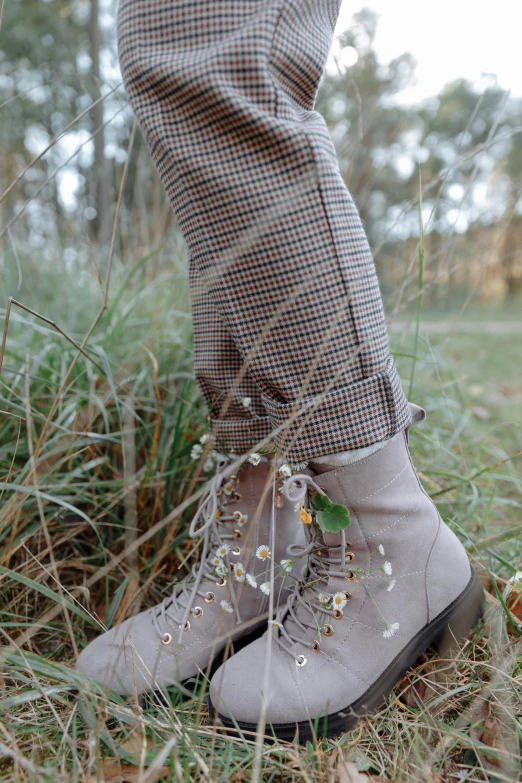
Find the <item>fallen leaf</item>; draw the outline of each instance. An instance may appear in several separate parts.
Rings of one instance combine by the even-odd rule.
[[[139,783],[145,779],[149,783],[155,783],[163,777],[167,781],[172,779],[170,767],[164,766],[155,771],[151,777],[147,777],[147,769],[140,771],[139,767],[133,764],[129,764],[115,760],[104,759],[102,762],[98,775],[88,778],[88,783],[104,783],[104,781],[112,783]]]
[[[405,686],[401,693],[400,700],[409,706],[418,709],[419,703],[424,704],[438,694],[438,690],[435,688],[436,670],[435,663],[431,661],[427,654],[423,653],[419,658],[413,671],[407,673],[403,681]],[[416,668],[420,665],[421,669],[417,674]]]
[[[336,770],[337,776],[336,783],[394,783],[388,779],[379,776],[369,775],[359,771],[354,763],[341,758]]]
[[[491,703],[486,699],[482,704],[475,720],[481,721],[471,729],[470,735],[484,745],[497,752],[490,754],[486,751],[477,747],[474,748],[476,754],[483,763],[485,767],[500,767],[501,763],[498,757],[498,752],[506,749],[501,734],[500,725],[493,711]]]

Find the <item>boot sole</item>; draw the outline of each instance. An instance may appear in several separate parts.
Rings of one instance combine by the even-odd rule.
[[[357,700],[343,709],[312,721],[305,721],[281,724],[267,723],[276,739],[292,741],[298,733],[300,743],[319,737],[330,738],[353,729],[361,718],[370,715],[382,705],[388,695],[425,650],[433,645],[442,657],[459,650],[459,642],[469,634],[482,617],[485,607],[485,598],[484,591],[475,570],[471,567],[472,575],[467,586],[454,602],[416,634],[369,689]],[[256,724],[235,722],[217,712],[209,698],[210,715],[214,719],[218,718],[226,730],[237,734],[237,730],[255,734],[257,730]]]

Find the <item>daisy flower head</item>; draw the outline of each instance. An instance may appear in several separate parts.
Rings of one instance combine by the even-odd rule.
[[[251,398],[247,396],[246,396],[242,398],[241,399],[241,405],[246,408],[249,408],[251,405]]]
[[[391,623],[393,624],[386,623],[384,632],[383,633],[383,637],[387,639],[392,637],[395,633],[397,631],[398,631],[400,626],[399,623]]]
[[[276,620],[269,620],[267,624],[277,628],[281,627],[280,626],[280,623]]]
[[[203,472],[208,473],[209,473],[213,470],[214,466],[214,460],[212,456],[213,455],[209,455],[205,461],[203,467]]]
[[[240,582],[244,582],[246,577],[246,573],[244,567],[242,563],[236,563],[234,566],[234,574],[236,581]]]
[[[254,588],[257,588],[257,582],[256,577],[252,574],[246,574],[246,580],[249,585]]]
[[[334,608],[341,610],[343,609],[347,602],[346,595],[342,592],[338,592],[334,594],[332,600],[332,604]]]
[[[222,561],[215,569],[218,576],[222,577],[226,577],[228,573],[228,570],[226,566]]]
[[[229,545],[225,543],[220,546],[216,551],[216,555],[220,558],[222,558],[226,556],[230,551],[230,547]]]
[[[379,544],[378,548],[378,552],[383,556],[385,555],[385,551],[383,545],[381,544]]]
[[[233,484],[231,482],[227,482],[223,487],[223,491],[225,495],[229,496],[233,494],[235,492],[235,488]]]
[[[217,556],[214,556],[211,561],[212,565],[213,565],[216,567],[224,564],[221,558]]]
[[[387,583],[387,591],[390,592],[392,591],[396,583],[396,581],[397,580],[393,579]]]
[[[271,555],[271,553],[267,545],[262,545],[257,548],[256,553],[256,557],[261,560],[264,561],[268,559]]]
[[[386,561],[381,568],[381,569],[386,575],[391,576],[392,572],[392,566],[390,562]]]
[[[302,507],[299,512],[298,516],[300,520],[303,524],[310,525],[312,522],[312,517],[310,513],[306,508]]]
[[[260,589],[265,595],[270,595],[271,589],[270,581],[269,583],[268,581],[261,584]]]
[[[194,444],[192,447],[190,456],[192,460],[198,460],[201,455],[203,451],[203,447],[199,444]]]
[[[323,593],[319,593],[318,598],[319,602],[324,605],[326,605],[330,603],[331,598],[332,597],[327,594]]]
[[[293,564],[292,560],[288,559],[283,559],[280,563],[280,565],[283,570],[286,574],[290,574],[292,570]]]
[[[283,477],[287,478],[291,477],[292,473],[292,469],[288,463],[284,463],[279,469],[279,474]]]
[[[204,433],[200,438],[200,444],[204,444],[208,442],[210,435],[209,433]]]
[[[248,521],[248,515],[242,514],[241,512],[237,512],[236,520],[237,524],[241,527],[245,525]]]
[[[232,613],[233,612],[233,608],[230,603],[223,599],[220,603],[221,606],[223,611],[228,613]]]
[[[248,462],[255,466],[259,465],[259,464],[261,460],[261,455],[258,453],[251,453],[248,458]]]

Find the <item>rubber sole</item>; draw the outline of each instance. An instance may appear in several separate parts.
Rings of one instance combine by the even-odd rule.
[[[313,722],[308,721],[280,724],[267,723],[267,739],[272,735],[278,739],[292,741],[298,733],[300,743],[319,737],[333,737],[353,729],[361,718],[370,715],[382,705],[388,695],[425,650],[431,646],[435,647],[441,656],[446,656],[458,649],[460,643],[476,625],[483,614],[485,606],[485,596],[479,578],[472,567],[472,576],[467,586],[457,599],[413,637],[375,682],[360,698],[340,711],[319,717]],[[255,735],[257,728],[256,724],[236,722],[218,713],[209,699],[210,716],[218,719],[226,730],[237,734],[238,729],[243,732]]]

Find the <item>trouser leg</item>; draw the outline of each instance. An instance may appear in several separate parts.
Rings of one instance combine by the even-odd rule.
[[[122,0],[119,16],[119,49],[126,88],[189,247],[192,268],[221,319],[223,339],[238,350],[232,363],[247,362],[245,382],[257,388],[256,405],[260,404],[278,443],[291,461],[367,445],[391,436],[409,422],[410,414],[389,350],[384,316],[374,264],[359,216],[340,174],[333,146],[322,117],[312,108],[330,45],[341,0]],[[200,369],[199,382],[228,394],[214,361],[205,379]],[[242,389],[226,415],[230,420],[237,412]],[[200,343],[203,333],[196,335],[196,363]]]

